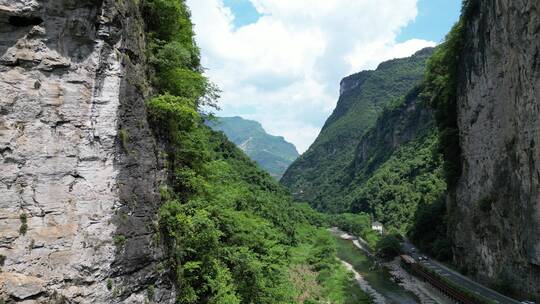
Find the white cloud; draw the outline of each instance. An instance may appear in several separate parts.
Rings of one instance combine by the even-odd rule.
[[[374,69],[379,62],[389,59],[408,56],[423,47],[436,45],[432,42],[415,39],[400,43],[395,42],[400,29],[416,18],[418,0],[250,0],[262,17],[255,23],[238,28],[233,27],[234,16],[230,9],[224,6],[223,0],[186,0],[191,9],[198,43],[202,51],[203,64],[207,69],[207,74],[223,91],[221,105],[223,109],[219,115],[229,116],[236,115],[258,120],[270,133],[281,135],[295,144],[300,152],[305,151],[316,137],[322,125],[335,106],[340,79],[348,74],[365,69]]]

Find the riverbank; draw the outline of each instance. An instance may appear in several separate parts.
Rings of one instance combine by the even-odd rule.
[[[354,266],[345,261],[341,260],[340,260],[345,267],[346,267],[348,271],[352,272],[357,283],[364,292],[370,296],[373,303],[376,304],[386,304],[386,301],[384,297],[379,293],[366,281],[362,275],[355,270]]]
[[[333,227],[332,233],[341,240],[347,241],[358,250],[359,250],[367,257],[372,260],[373,266],[369,267],[381,267],[383,272],[387,272],[389,277],[387,279],[392,281],[401,288],[414,296],[414,297],[407,296],[406,294],[399,294],[390,293],[390,303],[415,303],[430,304],[434,303],[449,304],[452,302],[425,283],[411,275],[402,268],[398,258],[390,262],[382,262],[377,258],[364,240],[343,232]],[[365,281],[369,284],[361,274],[359,274],[362,278]],[[404,297],[404,299],[400,299],[400,297]],[[410,302],[412,298],[414,301]]]

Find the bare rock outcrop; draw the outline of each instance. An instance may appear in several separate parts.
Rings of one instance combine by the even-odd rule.
[[[8,303],[144,303],[148,302],[173,303],[175,298],[173,287],[164,273],[162,261],[164,254],[157,237],[155,219],[159,203],[158,186],[165,178],[162,161],[146,119],[144,97],[147,91],[144,26],[136,1],[120,0],[0,0],[0,264],[0,298]]]
[[[461,64],[461,78],[458,90],[458,121],[460,132],[460,141],[463,152],[463,172],[455,193],[455,205],[451,205],[455,244],[455,261],[466,271],[484,282],[504,288],[512,288],[524,297],[540,299],[540,58],[540,6],[538,1],[516,0],[496,0],[491,1],[470,1],[472,9],[465,25],[465,41],[464,60]]]

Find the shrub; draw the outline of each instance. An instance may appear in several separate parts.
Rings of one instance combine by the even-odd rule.
[[[153,300],[155,295],[155,287],[153,285],[149,285],[147,288],[147,295],[149,300]]]
[[[106,286],[108,290],[112,290],[113,284],[112,280],[110,279],[108,279],[106,283]]]
[[[124,235],[118,234],[120,235],[115,235],[114,238],[114,244],[117,246],[122,246],[124,245],[126,241],[126,237]]]
[[[507,271],[503,271],[498,274],[495,282],[490,286],[495,290],[507,296],[517,298],[521,296],[517,289],[519,289],[516,283],[518,281]]]
[[[21,222],[21,227],[20,225],[19,231],[21,235],[25,235],[27,231],[28,227],[27,222],[27,215],[25,213],[21,213],[19,217]]]
[[[122,129],[120,129],[118,134],[120,139],[120,143],[121,143],[123,149],[129,154],[128,145],[130,138],[129,140],[129,135],[126,130]]]
[[[445,159],[444,167],[447,181],[449,188],[454,188],[462,171],[461,149],[459,139],[459,132],[457,118],[457,96],[458,74],[464,46],[464,30],[465,18],[463,14],[461,19],[457,22],[447,36],[444,43],[438,47],[433,55],[428,62],[422,95],[435,110],[435,114],[440,135],[440,150],[443,154]],[[463,4],[467,5],[468,1]]]
[[[157,83],[162,90],[177,96],[180,96],[194,100],[198,100],[200,98],[206,93],[208,86],[208,80],[198,72],[182,68],[171,68],[158,73],[158,79]]]
[[[396,234],[387,234],[382,237],[377,244],[376,249],[377,247],[377,254],[385,258],[392,258],[396,256],[401,252],[401,248],[400,241],[402,237]]]
[[[163,45],[162,47],[158,49],[156,54],[150,59],[150,63],[154,65],[158,71],[164,71],[172,67],[177,67],[194,70],[197,70],[199,66],[199,59],[197,54],[195,54],[189,49],[181,43],[176,41],[172,41]]]
[[[424,202],[418,206],[418,208],[415,214],[413,227],[409,233],[411,240],[421,249],[436,258],[445,261],[451,260],[452,256],[452,248],[447,229],[448,225],[447,216],[448,218],[445,196],[444,194],[431,203]]]
[[[195,108],[195,104],[193,100],[183,97],[175,96],[167,93],[151,99],[147,102],[148,114],[150,122],[162,130],[173,139],[172,137],[180,130],[189,131],[193,129],[201,123],[201,118]]]
[[[170,189],[162,188],[160,192],[162,205],[159,212],[159,232],[169,255],[169,269],[179,288],[177,302],[182,303],[221,303],[236,304],[243,303],[278,304],[291,303],[292,298],[286,268],[289,264],[289,253],[297,240],[297,225],[307,225],[306,216],[300,214],[287,194],[269,175],[261,171],[233,144],[222,135],[213,132],[203,124],[202,112],[206,106],[214,106],[220,91],[204,77],[199,62],[199,52],[193,41],[193,32],[188,10],[183,0],[146,0],[143,5],[145,17],[150,33],[147,37],[149,57],[153,67],[152,81],[158,95],[147,102],[147,115],[153,129],[167,144],[167,165]],[[318,242],[313,263],[328,269],[323,261],[331,258],[332,263],[336,263],[332,250],[325,246],[328,239],[323,239]],[[154,289],[148,286],[148,298],[152,298]],[[116,236],[115,243],[123,243],[123,236]],[[316,221],[323,220],[312,214],[312,218]]]
[[[183,167],[179,167],[174,170],[173,181],[173,186],[175,190],[179,192],[189,196],[194,195],[200,193],[204,190],[205,186],[205,180],[198,174],[193,170],[189,168]]]
[[[361,236],[365,235],[367,231],[371,230],[371,218],[369,215],[362,213],[360,214],[344,213],[342,214],[336,215],[333,217],[333,221],[336,226],[342,230],[357,236]]]
[[[194,34],[191,21],[190,20],[190,13],[183,0],[146,0],[143,8],[145,16],[145,20],[147,25],[154,35],[156,40],[167,41],[175,40],[180,42],[185,46],[190,46],[193,53],[198,53],[198,51],[193,40]]]

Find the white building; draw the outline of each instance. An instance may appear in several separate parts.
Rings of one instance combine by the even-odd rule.
[[[379,232],[381,235],[383,232],[383,226],[380,222],[374,221],[376,222],[372,222],[372,230]]]

